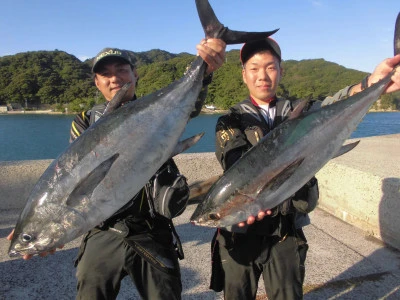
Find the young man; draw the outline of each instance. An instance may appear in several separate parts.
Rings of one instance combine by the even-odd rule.
[[[307,242],[301,227],[309,224],[308,212],[314,209],[317,203],[318,195],[317,179],[313,178],[292,197],[277,207],[266,211],[260,211],[258,215],[249,217],[246,223],[242,222],[234,229],[218,229],[211,244],[212,256],[212,265],[211,288],[217,291],[224,290],[224,299],[255,299],[260,276],[263,276],[266,292],[269,299],[302,299],[303,295],[302,287],[305,273],[304,264],[308,247]],[[230,113],[219,118],[216,127],[216,156],[225,171],[273,128],[285,120],[291,106],[289,101],[277,98],[276,92],[282,76],[281,50],[278,44],[271,37],[262,40],[245,44],[241,49],[240,58],[243,66],[242,73],[243,80],[249,91],[249,98],[232,107]],[[381,63],[364,85],[368,86],[382,78],[392,70],[394,66],[400,62],[400,55]],[[361,90],[361,84],[340,90],[334,97],[325,99],[324,104],[340,100]],[[391,78],[394,82],[387,88],[386,93],[400,89],[400,71]]]
[[[179,241],[170,219],[152,212],[150,208],[152,182],[150,181],[131,201],[111,217],[100,224],[87,233],[83,238],[75,264],[77,268],[77,299],[116,299],[123,278],[129,274],[136,287],[142,299],[181,299],[182,285],[178,257],[183,254],[180,248]],[[136,99],[135,92],[138,79],[138,75],[135,65],[135,57],[131,52],[114,48],[105,48],[95,57],[92,69],[96,86],[108,102],[127,82],[131,84],[123,99],[122,104]],[[204,87],[211,82],[209,75],[223,65],[225,53],[225,43],[218,39],[203,39],[197,46],[198,53],[208,65],[203,83]],[[90,110],[77,115],[72,123],[70,134],[70,141],[74,140],[101,117],[107,103],[95,106]],[[159,170],[167,170],[168,175],[177,177],[179,172],[173,160],[169,159]],[[179,194],[174,193],[172,197],[187,197],[189,192],[186,182]],[[23,259],[30,259],[32,255],[26,255]],[[174,236],[177,241],[178,245],[174,244]],[[191,116],[198,114],[197,109]],[[8,238],[12,239],[12,232]],[[200,94],[205,97],[205,92]],[[46,256],[47,252],[40,255]]]

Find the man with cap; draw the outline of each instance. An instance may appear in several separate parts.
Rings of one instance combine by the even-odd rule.
[[[303,299],[302,287],[305,274],[305,262],[308,245],[302,227],[310,223],[308,213],[316,207],[319,193],[317,179],[314,177],[296,193],[277,207],[259,212],[257,216],[250,216],[246,221],[230,228],[221,228],[217,230],[211,243],[212,261],[212,271],[210,288],[218,292],[223,290],[225,299],[256,299],[259,278],[262,274],[268,299]],[[292,109],[292,102],[277,97],[276,92],[282,77],[281,50],[277,42],[270,38],[244,44],[240,53],[243,80],[249,91],[249,97],[231,108],[229,113],[219,118],[216,125],[216,155],[223,169],[227,170],[248,150],[270,131],[285,120]],[[363,83],[344,88],[333,96],[325,99],[323,104],[328,104],[345,98],[356,93],[382,78],[392,70],[400,61],[400,54],[393,58],[383,61]],[[400,89],[400,70],[392,78],[393,82],[385,92],[392,92]]]
[[[112,216],[87,233],[82,240],[75,264],[77,268],[77,299],[116,299],[123,278],[129,274],[136,287],[142,299],[181,299],[182,285],[178,257],[183,259],[183,251],[178,237],[170,219],[150,210],[150,202],[151,198],[149,190],[152,180],[123,207]],[[134,54],[130,51],[113,48],[105,48],[94,58],[92,70],[96,86],[108,102],[95,106],[90,110],[78,114],[72,122],[70,137],[71,142],[81,135],[86,129],[100,118],[108,103],[125,84],[131,82],[129,88],[121,102],[123,104],[136,99],[135,92],[139,77],[135,65],[136,60]],[[205,97],[207,84],[211,83],[212,73],[223,65],[226,45],[221,39],[203,39],[196,47],[199,54],[208,65],[203,83],[203,90],[199,97]],[[157,173],[163,172],[168,173],[168,177],[174,176],[178,177],[179,171],[174,161],[170,158],[160,169]],[[175,201],[189,196],[189,190],[185,181],[183,186],[175,189],[171,196]],[[195,117],[201,109],[196,108],[190,117]],[[51,252],[40,253],[42,257],[55,252],[54,248]],[[24,255],[25,260],[31,259],[33,255]],[[12,240],[13,230],[6,239]]]
[[[119,291],[122,278],[129,274],[136,287],[142,299],[181,299],[182,285],[178,257],[182,259],[183,254],[178,237],[170,219],[151,212],[149,201],[149,185],[146,185],[127,205],[107,220],[92,230],[83,238],[78,256],[75,264],[77,268],[77,299],[115,299]],[[113,48],[105,48],[95,57],[92,69],[96,86],[108,102],[127,81],[131,84],[122,103],[136,100],[135,92],[139,77],[135,65],[136,60],[132,52]],[[211,82],[210,75],[223,64],[225,52],[225,43],[218,39],[204,39],[197,46],[198,53],[208,65],[203,86],[205,87]],[[91,110],[77,115],[72,123],[70,141],[74,140],[86,129],[100,118],[108,103],[94,106]],[[178,176],[179,170],[171,158],[159,170],[168,170],[169,175]],[[185,181],[184,195],[179,195],[183,197],[188,196],[189,191]],[[174,240],[179,244],[174,244]]]

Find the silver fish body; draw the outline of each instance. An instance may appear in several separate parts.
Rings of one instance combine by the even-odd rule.
[[[109,112],[90,127],[65,150],[58,158],[54,160],[43,174],[33,189],[17,222],[8,255],[13,256],[46,252],[61,246],[83,234],[114,214],[137,194],[164,162],[183,149],[179,141],[197,101],[202,86],[206,65],[199,56],[183,77],[165,88]],[[196,0],[197,9],[207,37],[219,37],[230,43],[240,43],[255,39],[264,38],[277,31],[252,33],[230,31],[219,22],[207,0]],[[111,103],[118,107],[120,98]]]
[[[236,228],[239,222],[246,221],[249,216],[257,215],[259,211],[273,208],[290,197],[310,180],[329,160],[350,150],[357,144],[342,146],[361,121],[373,103],[377,101],[388,85],[395,70],[384,78],[363,91],[345,100],[321,107],[303,114],[296,113],[293,117],[279,125],[254,146],[223,174],[212,186],[202,202],[198,205],[191,218],[192,224],[214,227],[224,227],[242,232],[246,230]],[[394,43],[394,55],[400,54],[400,12],[395,22]]]
[[[381,81],[367,89],[345,100],[324,106],[317,110],[302,114],[295,118],[286,121],[275,128],[224,173],[222,177],[211,187],[203,202],[199,204],[191,218],[193,224],[215,227],[227,227],[236,225],[262,210],[271,209],[290,197],[312,178],[329,160],[337,155],[346,139],[350,136],[367,112],[370,107],[379,97],[390,81],[391,76],[387,76]]]
[[[203,62],[199,59],[181,81],[152,95],[133,101],[101,119],[88,129],[77,139],[48,167],[35,186],[20,217],[15,230],[16,239],[11,242],[10,255],[21,253],[32,254],[51,249],[64,244],[89,230],[110,216],[125,204],[140,190],[163,163],[170,158],[186,126],[196,98],[201,89],[204,70]]]

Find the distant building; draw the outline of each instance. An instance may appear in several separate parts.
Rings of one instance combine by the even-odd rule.
[[[7,113],[8,110],[7,106],[0,106],[0,113]]]
[[[23,106],[22,108],[21,104],[17,103],[10,103],[8,106],[8,110],[11,111],[18,111],[23,110]]]
[[[214,110],[217,108],[215,106],[211,105],[205,105],[205,108],[210,110]]]

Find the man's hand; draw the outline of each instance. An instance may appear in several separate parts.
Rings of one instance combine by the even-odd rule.
[[[43,252],[38,255],[45,258],[48,254],[54,254],[56,250],[57,249],[53,249],[48,252]],[[23,254],[23,259],[26,260],[32,259],[31,258],[35,255],[29,254],[25,254],[24,256]],[[7,240],[11,241],[13,237],[14,232],[14,228],[11,233],[7,236]],[[63,245],[58,248],[61,249],[65,246]]]
[[[390,58],[386,59],[377,66],[374,71],[370,76],[368,82],[368,86],[371,86],[372,84],[377,82],[386,76],[386,75],[390,73],[396,65],[400,64],[400,54]],[[398,66],[397,65],[395,74],[391,77],[392,81],[387,88],[384,93],[389,93],[394,92],[400,90],[400,66]]]
[[[400,64],[400,54],[390,58],[386,59],[379,64],[375,69],[373,73],[368,77],[367,83],[368,87],[384,78],[387,75],[393,70],[395,66]],[[384,92],[384,94],[395,92],[400,90],[400,66],[397,66],[395,72],[391,78],[392,82],[388,86]],[[355,94],[361,91],[361,84],[356,84],[351,90],[350,96]]]
[[[240,227],[245,227],[243,226],[254,224],[255,221],[259,221],[263,219],[266,216],[268,216],[272,214],[272,210],[268,209],[269,210],[261,211],[256,215],[258,216],[249,216],[246,222],[241,222],[237,225]]]
[[[208,75],[220,68],[223,64],[225,59],[225,52],[226,46],[225,42],[220,39],[211,38],[207,39],[203,39],[196,47],[198,53],[207,64],[208,66],[206,71],[206,75]]]

